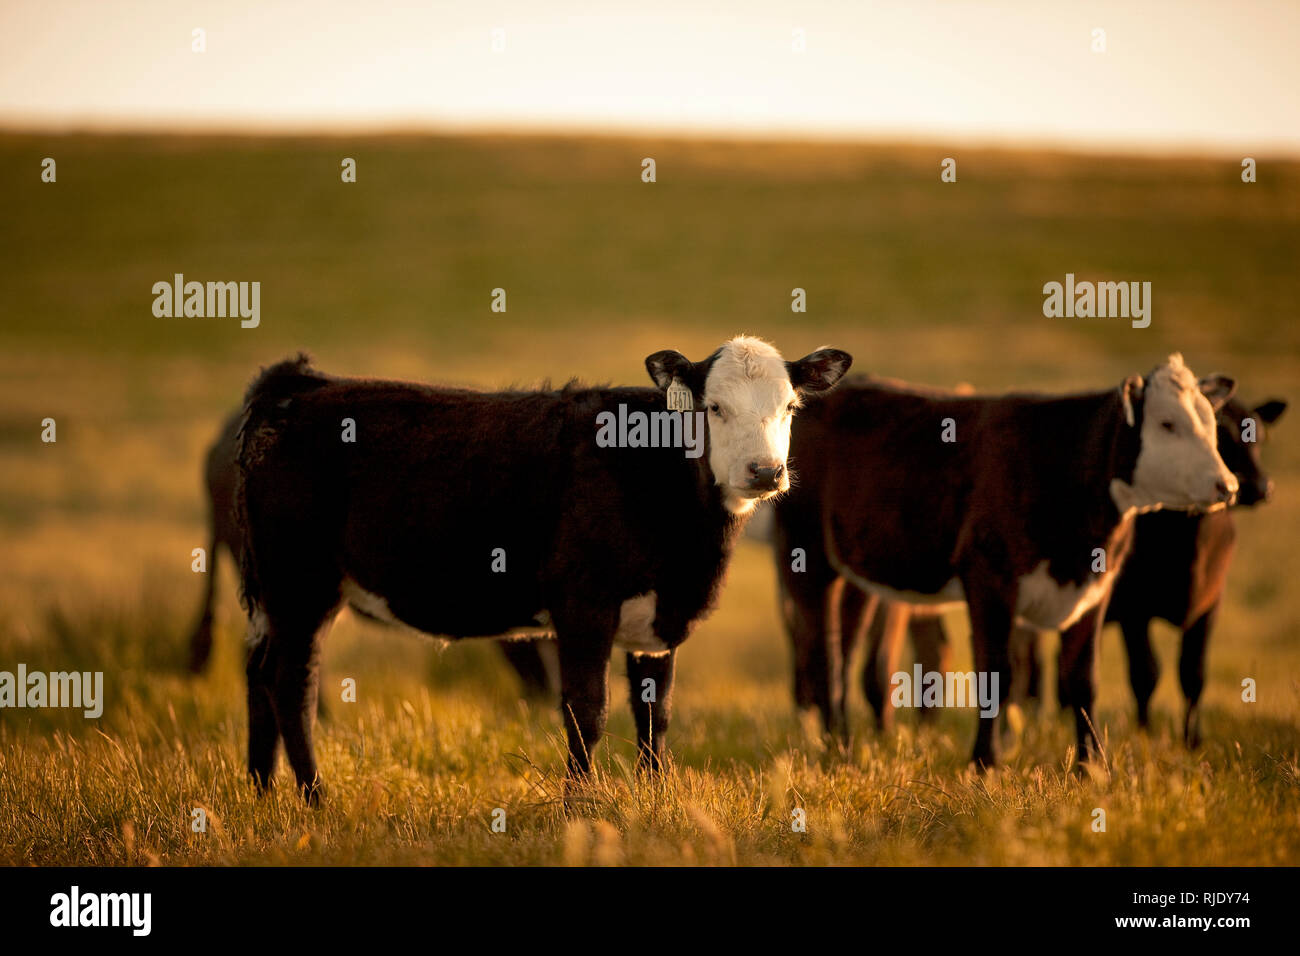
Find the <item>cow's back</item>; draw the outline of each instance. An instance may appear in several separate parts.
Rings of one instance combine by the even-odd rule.
[[[789,501],[779,502],[777,511],[800,516],[805,526],[825,536],[839,563],[882,585],[937,594],[953,576],[951,561],[958,544],[962,515],[971,489],[970,442],[943,442],[943,420],[951,417],[959,435],[969,435],[981,411],[973,400],[940,398],[879,387],[858,387],[846,389],[801,412],[792,429],[791,463],[796,479]]]
[[[345,591],[362,604],[367,594],[383,595],[384,605],[366,608],[435,634],[491,633],[529,624],[538,606],[538,568],[548,553],[556,503],[564,487],[568,457],[562,453],[563,403],[554,392],[487,394],[384,383],[338,382],[295,397],[245,439],[245,500],[263,567],[267,554],[304,561],[345,581]],[[346,427],[354,428],[355,441],[344,441]]]
[[[968,396],[871,382],[846,385],[824,402],[805,411],[792,430],[791,462],[799,478],[789,512],[822,529],[827,547],[840,566],[873,583],[913,596],[952,594],[947,584],[976,556],[1008,583],[1030,573],[1044,560],[1056,581],[1086,581],[1094,546],[1115,546],[1109,535],[1118,517],[1106,488],[1117,466],[1118,400],[1113,394]]]

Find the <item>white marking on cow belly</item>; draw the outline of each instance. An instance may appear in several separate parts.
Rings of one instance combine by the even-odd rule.
[[[505,632],[501,637],[507,640],[527,640],[554,639],[556,635],[549,610],[544,609],[533,616],[538,625],[512,628]]]
[[[1017,616],[1040,628],[1064,630],[1072,625],[1103,598],[1109,585],[1109,574],[1091,577],[1082,584],[1062,584],[1052,579],[1048,571],[1048,563],[1045,559],[1029,574],[1020,578],[1016,609]]]
[[[669,653],[670,649],[654,634],[653,625],[656,613],[657,595],[654,590],[624,601],[621,606],[619,622],[614,641],[615,646],[631,653],[658,656]]]
[[[530,627],[511,628],[500,635],[500,639],[515,641],[547,640],[554,639],[556,635],[554,628]]]
[[[959,580],[955,577],[949,580],[939,591],[932,594],[896,589],[869,580],[860,576],[842,562],[827,523],[824,528],[824,539],[826,543],[828,561],[836,571],[861,589],[885,599],[904,603],[930,605],[937,611],[963,604],[965,600],[964,591]]]
[[[385,598],[362,589],[352,578],[344,578],[341,587],[341,592],[346,602],[364,614],[389,624],[399,625],[403,623],[392,614]]]
[[[959,580],[955,577],[949,581],[937,592],[933,594],[904,590],[899,590],[863,578],[846,569],[837,568],[840,574],[865,591],[887,600],[911,604],[926,605],[936,610],[940,610],[961,605],[965,602],[964,591]]]
[[[367,591],[351,578],[345,578],[341,585],[341,593],[345,602],[357,611],[369,617],[387,624],[392,625],[414,634],[439,640],[436,636],[415,628],[395,616],[392,612],[385,598]]]

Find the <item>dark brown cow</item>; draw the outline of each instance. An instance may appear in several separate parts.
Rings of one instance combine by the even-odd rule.
[[[828,631],[828,599],[838,577],[895,600],[941,604],[965,601],[970,615],[976,672],[995,684],[1002,705],[1010,687],[1008,645],[1016,618],[1063,630],[1063,657],[1081,758],[1091,753],[1092,655],[1110,587],[1129,549],[1136,514],[1164,507],[1211,509],[1233,500],[1237,482],[1216,452],[1214,408],[1230,398],[1233,382],[1218,375],[1199,383],[1175,354],[1147,377],[1132,376],[1117,389],[1060,397],[1029,395],[959,397],[882,382],[858,382],[810,408],[793,430],[790,459],[798,477],[789,496],[776,502],[774,542],[785,605],[797,646],[814,646]],[[996,713],[981,714],[973,758],[981,767],[996,764]],[[835,733],[843,735],[842,711],[827,713]],[[803,571],[791,557],[802,548]],[[828,660],[839,658],[839,647],[826,650]]]
[[[657,388],[593,388],[487,393],[382,381],[333,379],[310,370],[304,357],[265,370],[248,392],[240,453],[244,596],[250,619],[248,678],[250,773],[261,788],[270,783],[281,738],[301,791],[315,801],[318,777],[311,732],[318,686],[319,636],[344,602],[425,633],[453,637],[496,636],[518,629],[553,628],[558,647],[570,774],[585,773],[606,726],[608,661],[616,646],[626,652],[641,767],[659,767],[669,715],[675,649],[713,605],[735,540],[758,500],[786,491],[790,422],[804,395],[831,388],[852,362],[848,354],[827,348],[788,364],[768,343],[741,335],[698,364],[671,350],[648,356],[645,365]],[[667,411],[666,403],[700,410],[682,414]]]
[[[238,478],[238,434],[242,418],[242,408],[227,419],[205,458],[204,476],[208,502],[208,565],[199,615],[189,641],[190,652],[189,667],[192,673],[202,674],[206,669],[211,656],[217,570],[221,553],[225,552],[237,565],[242,536],[238,524],[236,504],[236,489]],[[542,641],[521,640],[497,642],[501,651],[520,679],[525,696],[539,698],[551,697],[558,692],[557,681],[551,672],[556,668],[550,661],[555,655]]]
[[[1205,660],[1208,641],[1222,596],[1235,544],[1234,510],[1269,501],[1274,485],[1262,468],[1259,448],[1266,435],[1263,426],[1274,424],[1286,408],[1286,401],[1272,399],[1250,408],[1233,399],[1218,411],[1218,451],[1239,482],[1238,500],[1234,508],[1205,513],[1158,511],[1137,517],[1133,549],[1118,576],[1107,608],[1106,623],[1120,623],[1128,654],[1130,681],[1136,699],[1139,725],[1148,726],[1150,699],[1159,676],[1149,637],[1149,622],[1156,617],[1182,629],[1179,676],[1186,703],[1183,721],[1184,742],[1191,748],[1200,745],[1199,701],[1205,682]],[[844,668],[859,637],[868,634],[863,689],[881,727],[885,727],[891,714],[886,691],[901,653],[902,636],[898,615],[906,619],[919,661],[925,670],[946,670],[947,637],[938,614],[924,604],[876,610],[878,600],[853,587],[845,589],[841,607]],[[1018,626],[1011,643],[1012,703],[1037,698],[1040,673],[1036,651],[1037,631]],[[834,696],[822,691],[814,697],[830,700]],[[809,683],[809,677],[797,676],[796,683]],[[848,677],[844,672],[842,686],[847,689]]]

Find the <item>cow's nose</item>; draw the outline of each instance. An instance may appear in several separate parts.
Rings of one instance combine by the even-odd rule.
[[[748,464],[748,470],[751,477],[751,487],[757,489],[773,489],[777,488],[785,470],[783,463],[776,463],[765,465],[755,461]]]
[[[1237,487],[1235,482],[1230,483],[1220,480],[1216,484],[1216,489],[1219,501],[1230,505],[1234,503],[1237,492]]]

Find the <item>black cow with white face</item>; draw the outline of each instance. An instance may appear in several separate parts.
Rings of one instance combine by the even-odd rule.
[[[266,369],[247,394],[240,450],[244,596],[250,619],[248,678],[250,772],[258,786],[270,785],[280,739],[304,795],[316,800],[318,775],[312,742],[321,635],[343,604],[428,634],[457,638],[548,631],[557,638],[570,773],[585,773],[605,728],[608,661],[615,648],[626,651],[641,766],[659,766],[669,714],[675,650],[714,603],[735,540],[755,503],[789,488],[786,464],[792,416],[805,397],[832,387],[852,363],[847,353],[825,348],[788,363],[766,342],[741,335],[698,363],[670,350],[645,359],[655,388],[610,387],[488,393],[386,381],[336,379],[311,370],[304,356]],[[673,437],[665,393],[692,406],[674,433],[702,441],[693,449],[665,442],[608,441],[610,422],[645,416]],[[354,442],[341,440],[345,419],[352,421]]]
[[[1150,700],[1158,680],[1158,665],[1149,640],[1149,623],[1158,617],[1181,629],[1179,675],[1186,702],[1183,723],[1184,742],[1191,748],[1200,744],[1199,702],[1205,683],[1205,661],[1208,642],[1220,606],[1236,541],[1236,527],[1231,508],[1210,513],[1163,512],[1141,515],[1137,520],[1133,551],[1115,587],[1105,620],[1120,623],[1128,655],[1130,680],[1136,700],[1139,724],[1148,725]],[[1272,425],[1286,409],[1286,402],[1274,399],[1251,408],[1234,399],[1218,410],[1218,451],[1238,482],[1237,507],[1249,507],[1266,502],[1272,497],[1273,483],[1263,470],[1259,452],[1266,425]]]

